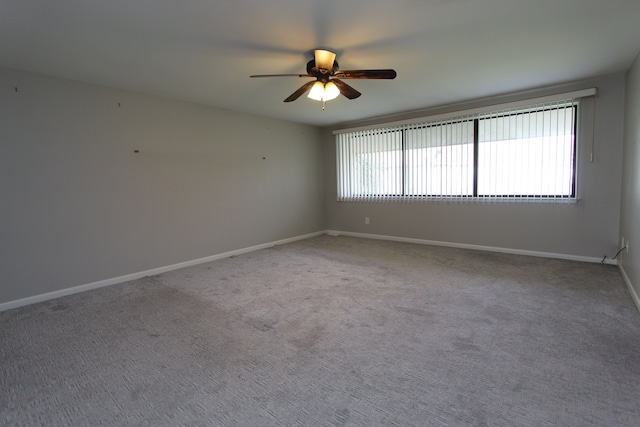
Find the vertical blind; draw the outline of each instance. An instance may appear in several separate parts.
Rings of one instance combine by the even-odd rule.
[[[576,124],[578,100],[570,99],[487,113],[468,115],[441,120],[412,123],[340,133],[336,134],[338,175],[338,201],[385,201],[462,200],[487,201],[494,200],[559,201],[576,200]]]

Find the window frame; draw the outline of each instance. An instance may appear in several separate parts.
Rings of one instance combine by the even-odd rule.
[[[513,103],[479,108],[423,118],[357,128],[337,130],[332,133],[336,135],[337,185],[337,201],[429,201],[433,200],[452,201],[497,201],[550,202],[555,203],[578,202],[578,173],[580,138],[580,102],[582,98],[597,95],[597,89],[591,88],[569,93],[518,101]],[[478,128],[481,121],[493,117],[504,117],[529,114],[550,110],[558,110],[562,108],[568,109],[572,112],[571,146],[569,151],[571,158],[563,165],[571,167],[567,170],[567,193],[561,190],[554,194],[498,194],[482,193],[478,186],[481,173],[479,166],[480,141]],[[407,134],[408,130],[432,126],[441,126],[445,124],[466,121],[473,121],[473,143],[472,190],[470,194],[412,194],[407,189],[407,182],[410,177],[406,169],[410,167],[406,152],[412,148],[406,146]],[[342,185],[343,180],[348,179],[355,171],[341,163],[340,135],[358,131],[386,132],[399,131],[402,137],[401,166],[401,192],[397,194],[356,194],[345,190],[348,186]],[[541,105],[553,103],[556,105]]]

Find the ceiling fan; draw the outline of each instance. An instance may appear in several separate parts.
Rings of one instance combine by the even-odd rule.
[[[310,91],[308,97],[315,100],[322,101],[324,110],[324,102],[335,98],[340,94],[349,99],[354,99],[359,97],[361,93],[341,80],[342,79],[394,79],[397,74],[395,70],[391,69],[347,70],[340,70],[335,53],[327,50],[319,49],[314,51],[314,59],[308,62],[306,68],[308,74],[279,74],[251,75],[252,78],[261,77],[275,77],[288,76],[316,78],[306,83],[284,100],[284,102],[291,102],[297,99],[308,90]]]

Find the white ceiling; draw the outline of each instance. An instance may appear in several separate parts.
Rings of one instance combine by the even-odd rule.
[[[640,0],[270,0],[0,0],[0,66],[181,99],[218,107],[321,126],[386,115],[570,81],[626,70],[640,50]],[[341,69],[394,68],[399,76],[394,80],[347,80],[364,95],[354,101],[340,97],[321,111],[321,104],[303,96],[290,104],[281,101],[308,80],[295,77],[249,79],[250,74],[301,73],[317,47],[335,50]]]

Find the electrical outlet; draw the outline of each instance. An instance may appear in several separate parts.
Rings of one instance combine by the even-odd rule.
[[[626,238],[622,237],[621,242],[621,247],[624,248],[625,248],[625,239]]]
[[[364,222],[367,226],[370,222],[370,221],[369,217],[365,217],[364,220]]]
[[[629,241],[627,241],[625,246],[627,254],[629,251]]]

